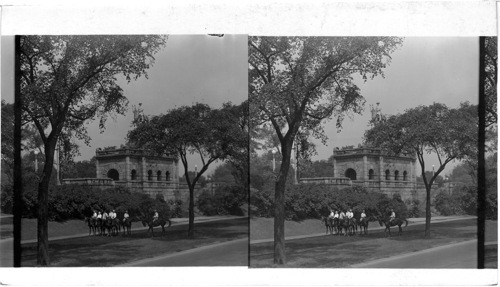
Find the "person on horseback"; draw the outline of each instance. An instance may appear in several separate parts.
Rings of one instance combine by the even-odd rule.
[[[96,210],[93,210],[93,215],[90,217],[93,219],[97,219],[97,215],[98,217]]]
[[[338,219],[339,218],[339,214],[338,210],[336,210],[333,217],[334,219]]]
[[[129,217],[129,215],[127,209],[124,214],[123,221],[124,223]]]
[[[366,214],[364,208],[360,216],[360,221],[365,221],[366,219]]]
[[[354,215],[352,211],[352,209],[348,209],[347,213],[346,211],[346,216],[348,220],[349,223],[350,221],[350,224],[353,220]]]
[[[332,210],[330,210],[330,213],[328,217],[332,219],[334,218],[334,211]]]
[[[339,219],[342,220],[344,219],[346,215],[345,214],[342,210],[341,210],[339,214]]]
[[[395,218],[395,216],[396,218],[395,213],[393,209],[391,209],[391,213],[389,221],[392,222]]]
[[[109,216],[111,219],[115,219],[117,215],[116,216],[115,210],[112,210],[109,215]]]
[[[98,218],[99,220],[103,218],[102,217],[101,211],[99,211],[97,216],[97,220]]]
[[[159,216],[159,215],[157,211],[158,210],[154,210],[153,221],[154,222],[158,220]]]
[[[109,215],[106,211],[105,209],[102,215],[102,218],[104,221],[108,219]]]

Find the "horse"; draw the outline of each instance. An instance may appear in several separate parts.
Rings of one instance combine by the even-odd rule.
[[[356,234],[357,230],[356,220],[353,218],[351,219],[345,218],[341,220],[340,221],[340,229],[344,228],[345,232],[344,236]],[[342,230],[341,233],[342,235]]]
[[[131,228],[132,220],[131,222],[130,218],[126,218],[121,222],[121,226],[123,227],[123,235],[131,235]]]
[[[328,235],[329,233],[333,235],[334,225],[334,219],[330,217],[323,217],[322,215],[321,219],[323,223],[324,222],[326,229],[326,234]]]
[[[365,217],[366,218],[362,218],[358,221],[358,225],[360,228],[360,234],[365,234],[366,236],[368,228],[369,220]]]
[[[107,218],[106,222],[106,226],[108,230],[108,236],[110,236],[117,235],[119,232],[120,221],[116,218],[112,219],[113,218]]]
[[[381,227],[385,225],[385,234],[388,234],[390,238],[391,234],[390,231],[390,227],[394,226],[398,226],[399,230],[398,235],[401,236],[402,234],[402,225],[404,221],[406,223],[405,226],[405,228],[408,224],[408,221],[405,219],[396,218],[391,221],[390,219],[383,220],[379,218],[378,220]]]
[[[93,233],[94,237],[96,235],[97,221],[95,218],[85,217],[84,222],[88,225],[89,229],[89,236]]]
[[[152,218],[150,219],[142,219],[142,222],[143,226],[149,226],[148,232],[148,234],[150,230],[152,234],[152,237],[154,237],[154,230],[153,232],[154,227],[161,226],[162,228],[162,234],[166,233],[165,232],[165,226],[168,222],[168,226],[166,227],[170,227],[171,225],[171,221],[168,219],[158,219],[155,221],[154,222]]]

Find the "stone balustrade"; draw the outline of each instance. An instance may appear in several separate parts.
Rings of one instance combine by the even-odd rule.
[[[321,184],[319,183],[330,184],[341,185],[345,185],[349,186],[352,185],[352,182],[349,178],[345,177],[320,177],[316,178],[301,178],[299,179],[299,183],[309,184],[312,183]]]
[[[99,179],[101,178],[75,178],[71,179],[64,179],[62,180],[62,184],[68,185],[72,184],[81,185],[102,186],[114,186],[115,184],[114,180],[107,178]]]

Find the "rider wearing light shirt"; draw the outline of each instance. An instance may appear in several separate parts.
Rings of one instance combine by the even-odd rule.
[[[393,209],[391,209],[390,221],[393,221],[394,220],[396,216],[395,217],[395,213]]]
[[[154,211],[153,222],[157,220],[158,220],[159,216],[158,212],[156,210]]]
[[[113,209],[111,213],[110,211],[110,217],[111,219],[115,219],[117,215],[116,214],[114,210]]]
[[[93,212],[92,219],[97,219],[97,212],[94,210]]]
[[[107,212],[105,211],[104,210],[102,217],[103,220],[107,220],[107,219],[109,216]]]
[[[364,221],[366,217],[365,210],[363,210],[360,217],[361,220]]]
[[[346,215],[342,210],[339,215],[339,219],[341,220],[344,219],[344,218]]]
[[[334,215],[335,216],[333,217],[338,219],[339,218],[339,214],[338,211],[335,211]]]
[[[329,218],[334,218],[334,214],[333,210],[330,210],[330,213]]]

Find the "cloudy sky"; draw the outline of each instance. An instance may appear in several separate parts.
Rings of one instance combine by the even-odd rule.
[[[92,140],[89,147],[81,142],[80,147],[81,156],[77,160],[87,160],[95,155],[95,151],[98,147],[113,146],[118,146],[124,143],[128,131],[131,127],[132,115],[132,106],[141,103],[145,114],[157,114],[164,113],[173,108],[198,102],[204,103],[216,108],[221,107],[222,103],[230,101],[234,104],[242,103],[247,97],[247,37],[242,35],[226,35],[220,38],[203,35],[171,35],[162,51],[155,55],[156,60],[154,66],[148,70],[148,79],[143,77],[128,84],[123,80],[121,86],[129,102],[129,110],[125,116],[117,116],[115,120],[111,119],[107,121],[105,130],[100,134],[97,121],[88,125],[88,131]],[[13,37],[2,37],[2,98],[9,102],[13,102]],[[200,165],[199,157],[193,157],[189,167],[194,170],[194,164]]]
[[[341,133],[337,132],[334,120],[325,123],[325,130],[329,138],[327,145],[317,144],[318,155],[313,159],[327,159],[332,153],[334,147],[359,144],[370,119],[370,106],[379,102],[383,113],[388,114],[402,113],[407,108],[439,102],[455,108],[460,102],[467,101],[477,105],[478,89],[478,37],[427,37],[410,37],[404,39],[402,47],[392,54],[392,62],[385,70],[385,78],[379,77],[363,82],[360,78],[357,82],[366,101],[364,114],[345,119]],[[156,57],[156,63],[149,71],[149,79],[142,78],[129,84],[123,84],[124,92],[130,102],[130,107],[142,102],[145,114],[159,114],[177,106],[190,105],[195,102],[202,102],[214,107],[220,107],[223,102],[230,101],[237,104],[247,98],[247,47],[246,36],[227,35],[222,38],[201,35],[197,36],[170,36],[166,46]],[[89,133],[92,139],[91,146],[81,145],[81,159],[88,159],[94,155],[96,148],[122,144],[130,127],[132,112],[130,108],[127,116],[108,121],[106,129],[101,135],[96,122],[88,125]],[[9,102],[13,102],[12,77],[13,63],[12,50],[13,44],[12,37],[2,37],[2,98]],[[428,167],[439,164],[434,157],[429,157]],[[456,162],[448,166],[444,173],[449,173]]]

